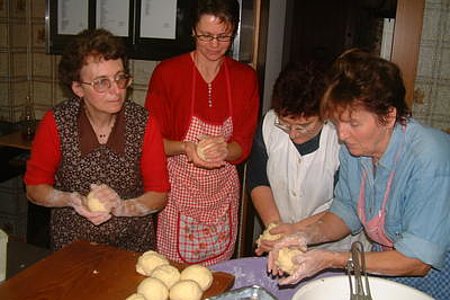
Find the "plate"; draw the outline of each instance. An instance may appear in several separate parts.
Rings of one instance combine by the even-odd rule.
[[[347,275],[340,275],[316,279],[302,286],[295,294],[291,300],[327,300],[331,299],[336,300],[346,300],[350,299],[350,293],[349,280]],[[408,286],[396,282],[381,278],[369,276],[369,284],[371,293],[373,300],[383,300],[387,299],[404,300],[433,300],[432,297],[420,291]]]
[[[247,257],[243,258],[234,259],[222,262],[208,267],[214,271],[222,271],[234,275],[235,280],[232,289],[233,290],[254,285],[257,285],[262,287],[275,296],[278,300],[290,300],[296,291],[299,285],[287,286],[279,286],[276,278],[272,278],[267,272],[267,257]]]

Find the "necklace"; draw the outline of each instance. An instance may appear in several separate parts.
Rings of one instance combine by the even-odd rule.
[[[106,128],[101,128],[94,123],[90,114],[89,115],[89,110],[85,109],[86,115],[92,127],[94,132],[96,135],[98,140],[101,144],[105,144],[106,143],[114,125],[116,120],[116,116],[114,115],[113,115]]]

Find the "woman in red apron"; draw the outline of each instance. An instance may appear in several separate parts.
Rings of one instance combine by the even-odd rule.
[[[168,165],[171,187],[168,204],[158,217],[157,234],[157,250],[170,259],[187,264],[199,263],[207,265],[228,259],[233,255],[237,232],[240,183],[235,164],[242,162],[248,156],[257,119],[259,98],[255,71],[249,67],[225,56],[230,46],[238,25],[239,7],[238,1],[216,0],[214,1],[198,1],[197,14],[194,18],[192,33],[196,41],[196,50],[161,62],[156,68],[150,81],[146,103],[151,115],[160,121],[168,160]],[[204,153],[205,157],[200,158],[197,149],[200,142],[208,145]]]

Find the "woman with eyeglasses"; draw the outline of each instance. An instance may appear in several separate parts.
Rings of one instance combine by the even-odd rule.
[[[72,95],[70,99],[58,104],[43,117],[35,136],[25,176],[27,196],[33,203],[51,208],[50,231],[50,247],[56,250],[73,241],[81,239],[141,252],[155,248],[155,231],[152,214],[163,208],[167,200],[167,192],[169,188],[167,168],[162,139],[157,122],[143,107],[125,98],[132,79],[128,72],[128,61],[124,47],[120,40],[104,29],[83,30],[67,48],[59,63],[59,76],[62,83]]]
[[[410,110],[405,100],[405,89],[400,70],[394,63],[359,49],[351,49],[344,52],[335,62],[329,76],[329,80],[321,105],[323,116],[335,124],[339,138],[343,144],[339,152],[340,165],[339,180],[336,186],[334,199],[330,209],[317,220],[312,220],[307,226],[277,242],[269,256],[269,271],[278,275],[279,271],[275,263],[280,248],[287,247],[304,247],[338,239],[363,229],[373,243],[373,249],[366,249],[365,262],[367,272],[406,284],[428,293],[435,299],[450,299],[450,197],[450,136],[443,131],[424,126],[411,117]],[[287,277],[280,277],[280,284],[291,284],[312,276],[325,269],[343,269],[348,265],[350,253],[316,249],[311,249],[291,259],[295,266],[294,271]]]
[[[190,264],[198,263],[209,265],[228,259],[233,255],[237,232],[240,183],[235,165],[244,161],[249,153],[258,115],[259,99],[256,72],[250,67],[236,61],[226,55],[231,46],[239,21],[239,3],[234,0],[199,0],[195,9],[192,27],[192,34],[195,41],[195,51],[162,61],[156,68],[149,83],[146,106],[161,125],[171,184],[168,203],[164,210],[158,215],[157,238],[157,250],[172,260]]]
[[[297,63],[288,64],[279,75],[274,85],[272,97],[272,108],[265,115],[256,133],[247,169],[247,186],[255,208],[266,228],[273,224],[269,229],[271,234],[289,235],[305,224],[303,220],[312,215],[317,219],[329,208],[333,199],[333,191],[338,175],[339,166],[338,153],[340,147],[334,126],[329,123],[324,123],[320,116],[320,100],[325,86],[323,68],[317,61],[303,64]],[[322,246],[327,248],[348,250],[351,246],[352,241],[364,238],[358,235],[340,241]],[[271,240],[259,239],[256,254],[261,255],[271,249],[275,241]]]

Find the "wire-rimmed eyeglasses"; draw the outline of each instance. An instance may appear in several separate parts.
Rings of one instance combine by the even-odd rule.
[[[223,34],[214,36],[215,35],[204,34],[200,34],[202,35],[195,34],[194,37],[196,37],[199,41],[204,42],[213,42],[211,41],[216,40],[219,42],[229,42],[233,39],[233,35],[227,35]]]
[[[121,89],[125,89],[131,85],[132,81],[132,76],[126,73],[119,73],[114,76],[112,80],[110,78],[106,77],[101,77],[97,78],[90,82],[86,82],[80,81],[81,84],[90,85],[95,91],[99,93],[103,93],[110,89],[112,86],[112,81],[114,81],[118,88]]]
[[[274,120],[274,125],[278,128],[285,132],[289,134],[292,130],[296,132],[297,133],[304,134],[308,134],[315,133],[317,129],[316,122],[314,122],[304,125],[297,124],[293,125],[289,125],[284,123],[281,123],[278,117]]]

